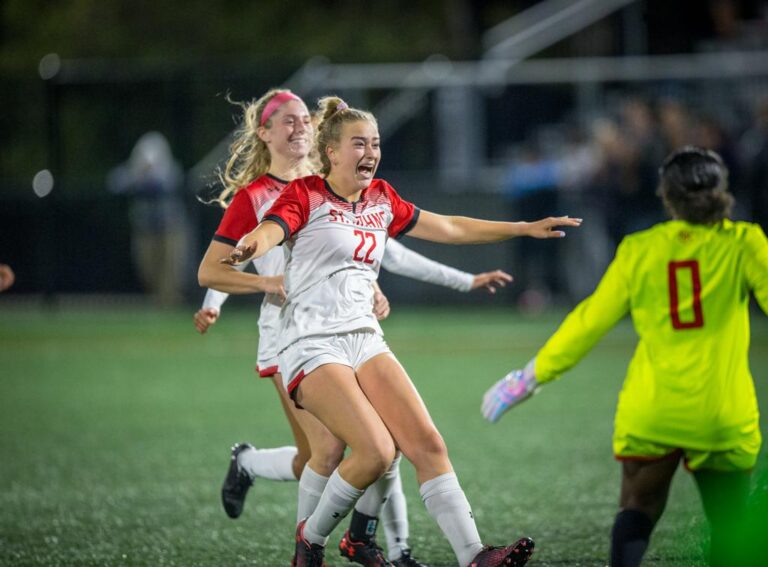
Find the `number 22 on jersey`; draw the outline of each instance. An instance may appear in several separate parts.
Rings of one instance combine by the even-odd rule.
[[[377,245],[376,237],[375,233],[359,230],[354,230],[354,235],[359,238],[359,243],[355,249],[353,255],[353,260],[369,264],[373,264],[374,260],[370,257]]]
[[[699,263],[697,260],[686,260],[668,262],[668,284],[671,322],[674,330],[684,330],[704,327],[703,311],[701,301],[701,283]],[[687,288],[690,281],[690,292],[692,299],[693,320],[683,321],[680,315],[679,308],[681,301],[682,287]]]

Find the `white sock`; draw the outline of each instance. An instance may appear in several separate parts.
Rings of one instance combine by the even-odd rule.
[[[356,511],[366,515],[378,518],[381,514],[382,508],[390,495],[393,484],[396,478],[399,478],[399,466],[401,458],[399,452],[386,472],[375,482],[365,489],[364,493],[358,500],[354,507]]]
[[[252,478],[262,478],[280,481],[296,480],[292,466],[294,458],[297,453],[297,448],[292,446],[266,449],[247,449],[241,452],[237,457],[238,463]]]
[[[314,512],[309,517],[304,527],[304,536],[309,542],[325,546],[329,535],[333,530],[353,508],[356,502],[362,495],[364,491],[356,488],[342,478],[337,469],[331,475]]]
[[[315,510],[329,478],[316,473],[307,463],[304,468],[299,483],[298,492],[297,523],[304,519],[309,517]]]
[[[409,524],[407,514],[407,502],[403,492],[401,478],[398,467],[398,474],[393,481],[389,496],[381,511],[381,521],[386,539],[388,554],[388,559],[393,561],[401,557],[404,551],[410,549],[408,541],[409,535]]]
[[[430,515],[435,519],[449,542],[456,556],[460,567],[465,567],[483,548],[469,504],[455,474],[451,472],[436,477],[423,483],[420,488],[420,494]]]

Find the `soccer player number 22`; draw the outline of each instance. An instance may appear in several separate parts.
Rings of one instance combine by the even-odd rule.
[[[670,302],[670,312],[673,329],[682,330],[704,327],[704,321],[701,300],[701,284],[699,264],[697,260],[687,260],[685,261],[673,261],[668,263],[668,275]],[[689,275],[691,284],[693,320],[683,321],[680,316],[679,310],[680,300],[680,292],[678,284],[678,274],[681,278],[680,282],[686,282],[684,281],[686,271]]]
[[[360,230],[354,230],[354,234],[360,239],[360,241],[353,254],[353,260],[357,261],[361,261],[367,264],[373,264],[374,260],[369,257],[376,247],[376,235],[373,233]],[[368,244],[366,249],[367,242]]]

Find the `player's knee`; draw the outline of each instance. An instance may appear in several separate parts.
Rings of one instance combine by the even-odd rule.
[[[621,501],[621,508],[626,509],[635,510],[643,513],[651,519],[654,524],[659,520],[665,508],[666,500],[663,496],[657,495],[628,495]]]
[[[434,429],[424,437],[423,437],[420,443],[419,451],[427,454],[434,458],[438,458],[447,457],[447,447],[440,433],[435,429]]]
[[[441,435],[435,428],[411,441],[407,447],[401,446],[402,451],[417,468],[423,465],[429,465],[438,461],[442,462],[448,458],[448,454],[446,445]]]
[[[362,460],[367,471],[374,479],[379,478],[386,473],[389,469],[396,455],[396,449],[394,443],[391,438],[379,440],[371,444],[365,452],[365,456]]]
[[[314,449],[311,457],[312,469],[324,476],[329,476],[338,466],[343,459],[345,446],[337,440],[331,440],[328,442],[319,444]]]

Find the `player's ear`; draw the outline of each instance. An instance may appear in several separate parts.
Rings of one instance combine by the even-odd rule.
[[[335,148],[333,148],[331,144],[328,144],[325,149],[326,157],[327,155],[328,159],[333,166],[338,165],[338,161],[336,157],[336,153]]]
[[[259,126],[257,129],[257,134],[260,140],[264,141],[262,142],[268,143],[271,137],[270,134],[270,130],[263,126]]]

